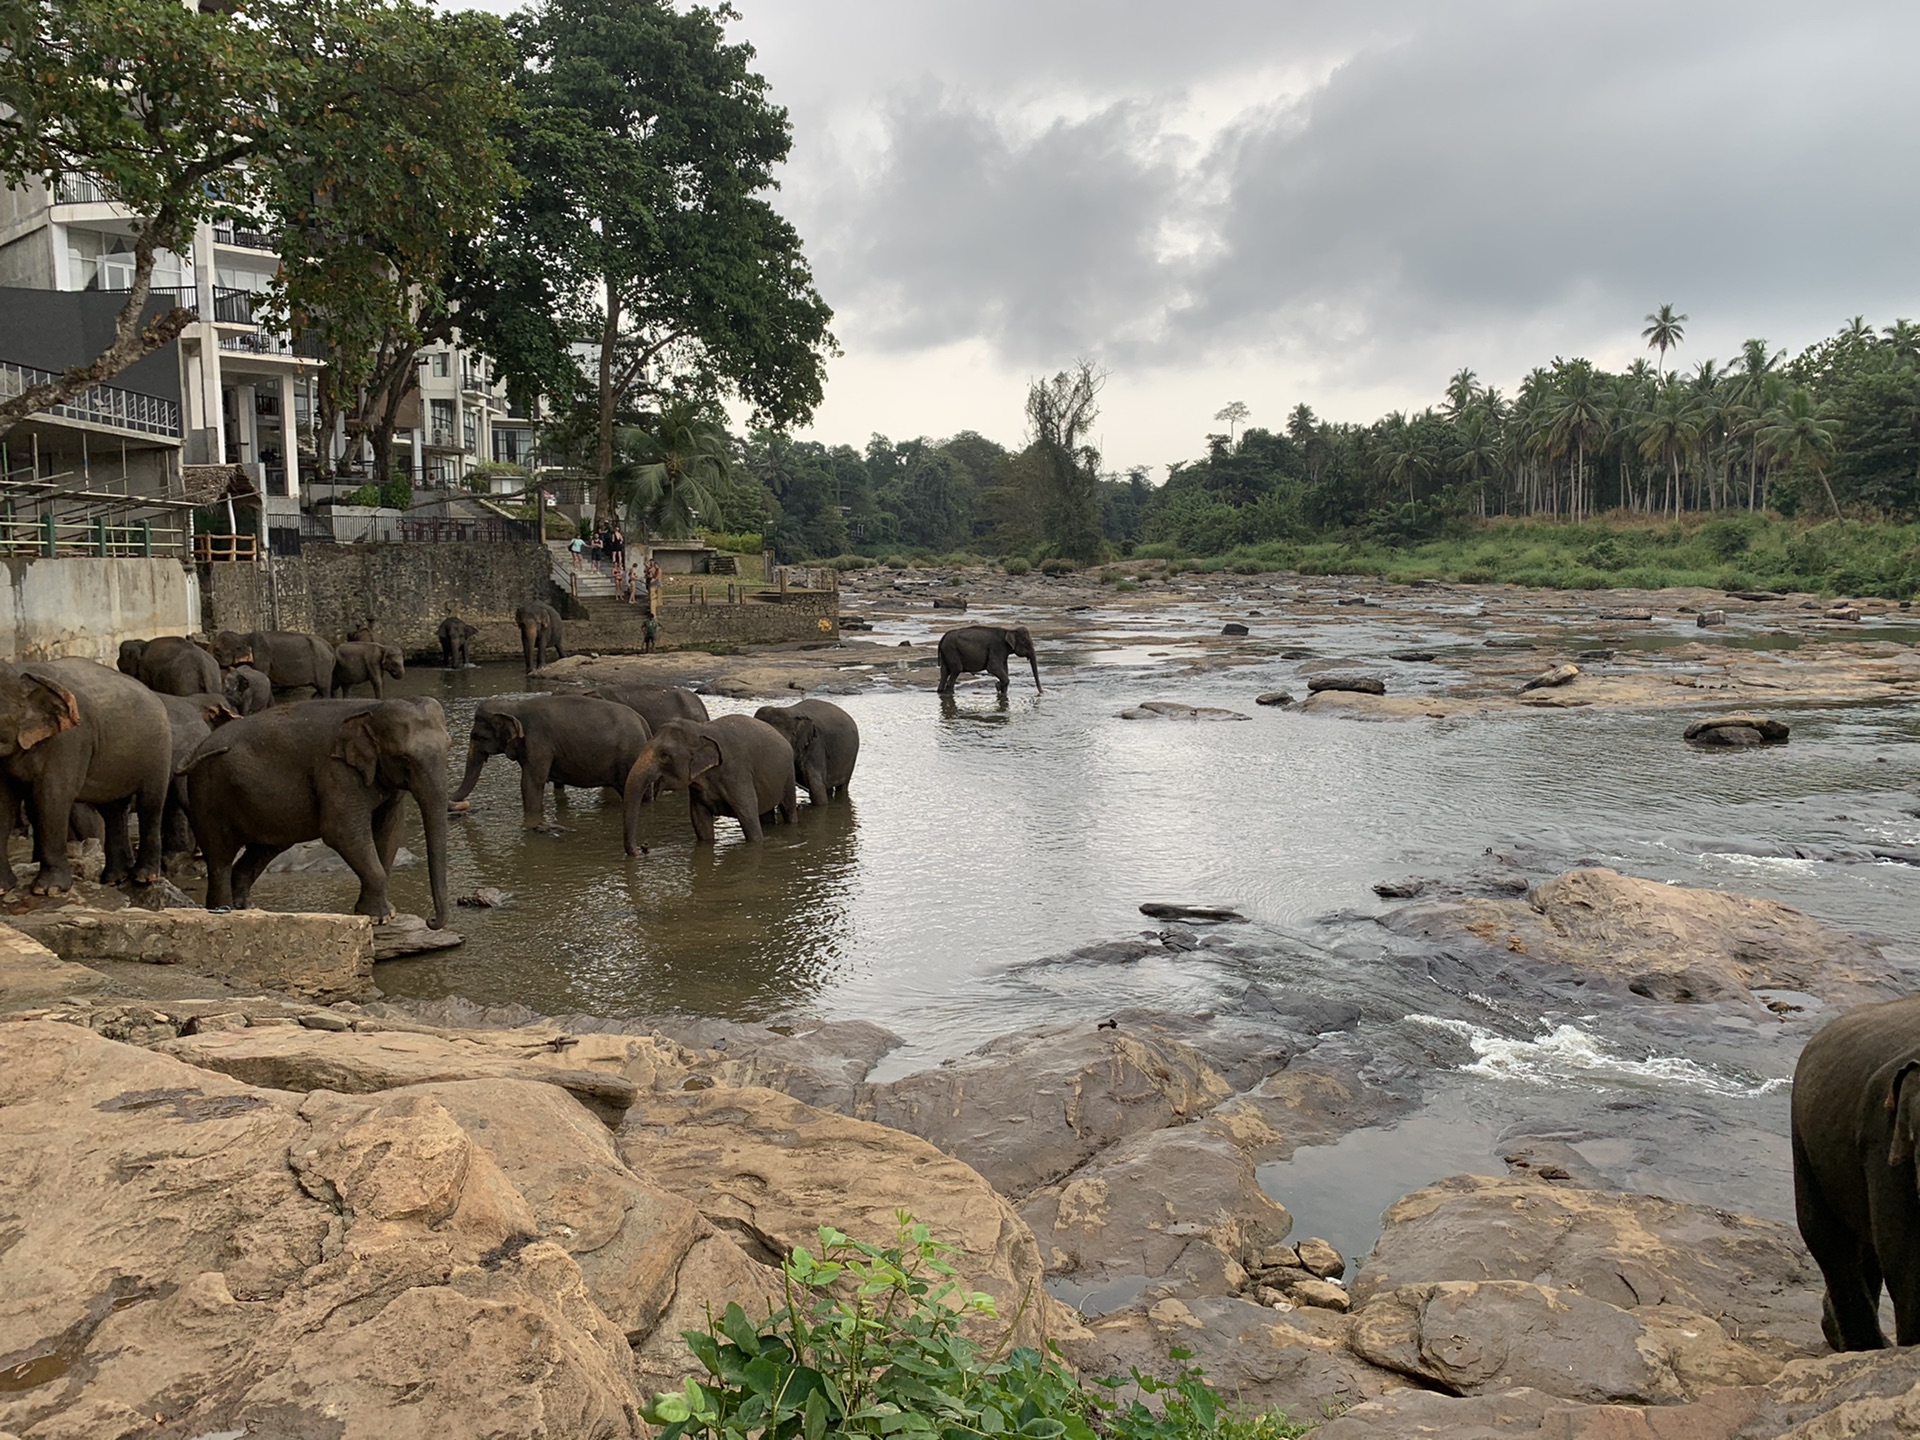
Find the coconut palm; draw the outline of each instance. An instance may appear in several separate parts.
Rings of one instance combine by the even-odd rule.
[[[1824,414],[1810,390],[1798,386],[1787,395],[1783,403],[1771,414],[1759,433],[1759,443],[1789,467],[1811,468],[1823,484],[1834,516],[1840,515],[1837,500],[1827,476],[1827,462],[1836,448],[1840,422]]]
[[[1485,480],[1500,470],[1505,448],[1497,418],[1487,405],[1476,404],[1462,415],[1455,428],[1459,444],[1454,468],[1472,485],[1479,497],[1480,513],[1486,515]]]
[[[1463,368],[1452,377],[1446,389],[1445,415],[1449,421],[1458,421],[1473,403],[1478,394],[1477,377],[1471,369]]]
[[[1649,347],[1658,351],[1662,371],[1666,352],[1684,341],[1684,325],[1690,318],[1684,314],[1676,314],[1671,303],[1664,303],[1656,310],[1643,318],[1648,322],[1641,335]]]
[[[1681,483],[1681,457],[1689,451],[1699,437],[1699,420],[1694,397],[1685,385],[1670,380],[1660,388],[1639,426],[1639,451],[1649,462],[1664,462],[1668,468],[1667,502],[1674,514],[1678,514]]]
[[[703,403],[683,400],[671,402],[640,426],[621,428],[616,449],[623,459],[609,474],[609,488],[616,505],[634,529],[671,539],[691,536],[700,513],[711,516],[715,509],[714,487],[725,482],[731,467],[731,447],[724,425]]]
[[[1559,363],[1546,417],[1554,453],[1565,455],[1570,448],[1574,456],[1569,474],[1569,514],[1576,520],[1584,517],[1590,504],[1586,477],[1586,450],[1606,429],[1608,392],[1590,361],[1582,359]]]
[[[1898,319],[1894,324],[1883,327],[1882,332],[1896,359],[1906,364],[1920,363],[1920,325],[1909,319]]]

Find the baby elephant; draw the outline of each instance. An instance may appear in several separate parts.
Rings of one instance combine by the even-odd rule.
[[[639,838],[640,806],[653,789],[686,790],[696,843],[714,843],[714,819],[729,815],[740,822],[745,840],[759,843],[764,837],[763,825],[770,817],[792,821],[798,815],[792,750],[784,735],[763,721],[732,713],[706,723],[675,719],[662,725],[635,761],[625,787],[625,845],[628,856],[642,854]]]
[[[1916,1168],[1916,1145],[1920,1138],[1920,995],[1852,1009],[1826,1026],[1806,1045],[1795,1071],[1790,1115],[1797,1218],[1803,1239],[1826,1280],[1823,1332],[1835,1350],[1871,1350],[1888,1345],[1878,1319],[1883,1282],[1892,1299],[1899,1346],[1920,1344],[1920,1172]]]
[[[820,804],[846,793],[859,751],[859,731],[851,714],[825,700],[807,699],[785,707],[766,706],[756,711],[755,718],[773,726],[787,738],[793,750],[795,781],[807,790],[811,804]]]
[[[440,624],[437,632],[445,669],[465,669],[469,663],[469,643],[479,629],[456,615],[448,615]]]
[[[347,641],[336,647],[331,692],[334,698],[349,697],[355,684],[369,684],[376,698],[384,699],[385,678],[399,679],[405,674],[402,652],[397,648],[370,641]]]

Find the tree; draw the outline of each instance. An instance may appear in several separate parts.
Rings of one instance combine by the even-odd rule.
[[[1215,421],[1227,423],[1229,427],[1227,439],[1231,446],[1236,428],[1250,417],[1252,412],[1244,402],[1236,400],[1230,402],[1213,416]]]
[[[1645,316],[1648,325],[1641,333],[1649,348],[1658,350],[1662,370],[1666,352],[1684,341],[1684,325],[1690,316],[1675,313],[1671,303],[1663,303],[1657,310]]]
[[[0,402],[0,434],[27,416],[70,398],[176,339],[194,316],[183,306],[146,318],[156,255],[181,248],[201,221],[241,215],[293,233],[352,218],[361,256],[408,256],[426,232],[470,216],[461,194],[499,174],[485,150],[473,154],[465,114],[487,118],[502,53],[499,23],[481,15],[441,16],[413,0],[254,0],[242,7],[189,8],[175,0],[40,0],[7,6],[0,21],[0,181],[55,186],[69,173],[84,176],[132,217],[134,276],[109,346],[91,361]]]
[[[1839,515],[1839,506],[1827,474],[1827,462],[1834,450],[1839,423],[1823,413],[1809,389],[1800,387],[1789,393],[1781,407],[1771,415],[1759,433],[1759,443],[1790,467],[1812,469],[1820,480],[1835,516]]]
[[[1030,383],[1026,409],[1037,473],[1045,498],[1041,517],[1046,537],[1062,557],[1083,561],[1096,560],[1103,549],[1097,453],[1086,440],[1098,413],[1097,398],[1107,376],[1088,359],[1080,359],[1069,369]]]
[[[518,82],[526,114],[514,131],[516,166],[527,182],[487,246],[481,287],[490,297],[485,342],[522,384],[553,384],[574,342],[590,343],[599,474],[613,470],[615,424],[621,414],[684,396],[701,401],[730,393],[749,401],[756,421],[782,427],[806,421],[821,397],[831,312],[816,290],[797,234],[767,201],[792,140],[785,111],[771,102],[748,45],[727,43],[723,26],[737,16],[728,6],[677,11],[668,0],[538,0],[512,23],[523,61]]]
[[[608,472],[609,495],[636,533],[654,532],[666,538],[687,538],[703,514],[713,520],[716,487],[726,480],[731,470],[731,445],[723,423],[704,403],[677,399],[641,425],[622,431],[620,448],[625,460]]]

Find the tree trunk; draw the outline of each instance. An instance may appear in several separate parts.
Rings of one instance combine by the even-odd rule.
[[[617,400],[614,382],[614,355],[619,333],[622,301],[613,278],[610,274],[606,279],[607,292],[606,315],[600,339],[598,371],[598,394],[596,466],[598,478],[596,514],[607,508],[611,498],[609,478],[613,465],[613,426]]]

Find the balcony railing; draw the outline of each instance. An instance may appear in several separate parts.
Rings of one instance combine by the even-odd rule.
[[[421,518],[409,518],[398,521],[399,538],[406,543],[444,544],[451,543],[503,543],[533,539],[532,527],[522,522],[499,519],[472,519],[464,520]]]
[[[471,372],[463,373],[461,384],[462,390],[468,393],[483,395],[489,394],[491,390],[491,382],[481,376]]]
[[[223,332],[217,337],[220,350],[234,353],[318,360],[325,359],[324,348],[315,337],[304,335],[297,340],[290,341],[286,337],[262,330],[235,333]]]
[[[232,247],[271,252],[277,251],[277,243],[274,236],[264,231],[242,225],[222,223],[215,226],[213,234],[215,243]]]
[[[177,439],[181,437],[181,411],[178,402],[106,385],[96,385],[67,401],[41,412],[80,422],[98,424],[132,432]],[[19,395],[32,386],[57,380],[55,373],[0,360],[0,399]]]
[[[54,201],[58,204],[79,204],[112,203],[112,199],[98,182],[87,176],[73,172],[66,172],[59,177],[54,187]]]
[[[217,323],[229,324],[252,325],[259,323],[254,313],[254,293],[243,289],[224,287],[216,287],[213,294],[214,318]]]

